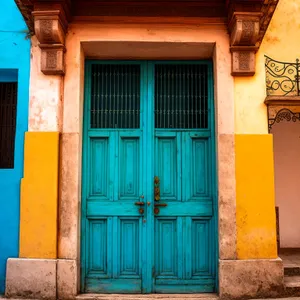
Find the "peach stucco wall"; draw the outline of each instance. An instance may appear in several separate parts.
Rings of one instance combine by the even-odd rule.
[[[272,128],[272,132],[274,137],[274,149],[275,171],[275,192],[276,204],[279,208],[280,240],[281,248],[300,248],[300,220],[299,216],[300,208],[300,195],[299,191],[300,167],[300,122],[288,122],[284,121],[279,123],[275,123]]]

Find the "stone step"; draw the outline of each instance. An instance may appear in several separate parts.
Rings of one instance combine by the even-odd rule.
[[[300,276],[300,265],[295,265],[297,264],[293,265],[292,264],[290,265],[285,265],[284,268],[284,275],[287,276]]]
[[[171,300],[175,299],[186,300],[218,300],[218,298],[217,294],[153,294],[137,295],[111,294],[107,295],[101,294],[81,294],[76,297],[76,300]]]
[[[284,278],[285,290],[286,296],[293,297],[300,296],[300,276],[285,276]]]

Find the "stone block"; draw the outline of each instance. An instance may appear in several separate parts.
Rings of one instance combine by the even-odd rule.
[[[7,262],[6,285],[6,297],[13,298],[43,299],[56,299],[56,260],[52,259],[32,259],[14,258],[10,258]]]
[[[280,258],[276,259],[263,259],[241,260],[219,260],[219,295],[221,299],[248,298],[263,298],[280,296],[284,289],[284,273],[282,260]]]
[[[57,262],[57,298],[60,299],[73,299],[76,297],[77,293],[77,265],[76,260],[69,260],[59,259]]]

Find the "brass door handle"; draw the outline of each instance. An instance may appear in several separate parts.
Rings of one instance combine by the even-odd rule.
[[[155,215],[159,214],[160,210],[159,207],[165,207],[169,204],[165,203],[155,203],[154,206],[154,214],[157,214]]]
[[[138,210],[140,214],[144,214],[144,208],[141,207],[145,205],[145,202],[136,202],[134,203],[136,206],[140,206],[140,208]]]

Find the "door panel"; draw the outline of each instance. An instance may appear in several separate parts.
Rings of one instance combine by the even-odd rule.
[[[180,148],[180,135],[174,134],[168,134],[156,136],[155,142],[156,142],[155,160],[157,165],[156,175],[158,175],[160,180],[160,196],[161,200],[174,200],[176,201],[181,193],[180,176],[181,178],[181,169],[180,156],[178,157],[180,151],[176,151]]]
[[[143,136],[144,132],[141,120],[141,85],[141,66],[137,64],[128,65],[108,64],[94,64],[89,67],[90,81],[87,83],[88,87],[86,109],[87,120],[85,130],[84,150],[86,155],[83,161],[83,168],[85,176],[83,178],[83,194],[85,198],[83,202],[83,235],[85,240],[83,250],[83,284],[85,292],[112,293],[140,293],[142,289],[142,260],[143,236],[145,236],[145,228],[142,221],[144,214],[139,211],[140,207],[134,204],[141,201],[144,190],[143,166],[145,162]]]
[[[208,99],[209,97],[207,81],[207,66],[184,64],[156,64],[154,73],[156,81],[155,86],[155,152],[154,171],[159,180],[160,197],[154,201],[155,235],[155,258],[154,291],[160,293],[205,292],[213,292],[215,287],[214,250],[212,242],[213,193],[212,180],[211,143],[211,127],[209,115],[210,108]]]
[[[211,292],[215,291],[216,263],[215,200],[212,88],[209,82],[211,67],[209,63],[131,62],[88,62],[86,71],[87,77],[86,83],[83,157],[82,242],[82,291],[104,293],[186,293]]]
[[[111,158],[109,156],[109,138],[105,137],[101,137],[97,138],[90,139],[91,148],[90,159],[90,171],[91,169],[90,176],[90,196],[98,197],[102,200],[108,200],[110,197],[110,191],[109,187],[108,182],[110,175],[110,162]]]

